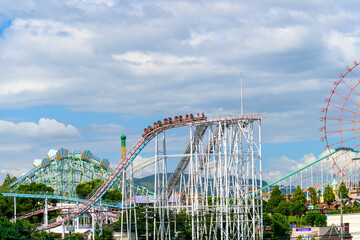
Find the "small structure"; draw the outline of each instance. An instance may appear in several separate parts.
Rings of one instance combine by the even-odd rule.
[[[305,227],[303,228],[292,228],[291,240],[292,239],[296,239],[300,236],[304,239],[310,239],[314,238],[317,239],[321,239],[321,235],[322,236],[328,231],[329,227]]]
[[[350,233],[354,238],[358,238],[360,231],[360,214],[358,213],[353,213],[351,214],[343,214],[344,231]],[[338,229],[340,229],[339,226],[340,226],[341,218],[341,214],[331,214],[327,215],[327,225],[330,226],[334,225],[338,227]]]
[[[351,234],[345,231],[345,229],[343,233],[341,233],[341,232],[337,226],[334,225],[336,224],[332,224],[329,229],[320,239],[322,240],[329,239],[333,240],[348,239],[352,239],[352,238]]]

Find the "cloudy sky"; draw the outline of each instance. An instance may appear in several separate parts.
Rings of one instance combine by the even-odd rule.
[[[192,112],[219,113],[240,111],[240,76],[242,72],[244,83],[244,112],[249,113],[264,113],[267,117],[263,122],[263,158],[267,179],[290,170],[289,166],[293,167],[315,159],[322,153],[323,144],[319,142],[320,110],[324,105],[323,99],[329,96],[328,90],[341,72],[355,60],[359,60],[360,40],[359,5],[352,1],[242,1],[156,1],[76,0],[1,0],[0,5],[0,152],[1,174],[9,172],[18,176],[30,168],[34,159],[44,157],[48,150],[63,147],[76,150],[90,149],[95,155],[115,161],[119,157],[121,133],[133,138],[140,134],[144,127],[161,118]]]

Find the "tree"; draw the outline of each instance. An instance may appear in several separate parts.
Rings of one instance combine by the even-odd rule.
[[[87,196],[96,189],[103,183],[103,180],[99,179],[96,179],[89,182],[86,182],[82,184],[77,185],[76,189],[76,193],[80,198],[84,198]],[[111,189],[104,195],[103,199],[107,200],[116,201],[121,201],[122,199],[122,195],[119,189]]]
[[[319,227],[323,227],[327,226],[327,224],[326,217],[323,215],[319,214],[318,216],[317,214],[314,224],[314,226]]]
[[[16,181],[18,179],[14,176],[15,177],[10,177],[10,176],[8,173],[7,176],[6,176],[2,185],[2,187],[6,187],[6,188],[12,183]]]
[[[276,185],[272,191],[270,198],[264,210],[268,213],[275,213],[277,212],[277,208],[280,202],[285,201],[285,196],[282,194],[280,189],[279,186]]]
[[[341,182],[339,186],[339,198],[344,199],[349,198],[348,193],[349,192],[344,182]]]
[[[284,201],[280,202],[277,208],[277,212],[284,215],[285,216],[289,216],[291,213],[291,203],[287,201]]]
[[[328,184],[325,188],[324,193],[324,202],[326,202],[329,206],[335,199],[335,194],[334,194],[332,189]]]
[[[311,186],[308,190],[310,194],[310,202],[313,206],[319,202],[319,199],[317,195],[316,190],[312,187]]]
[[[317,216],[320,215],[322,215],[317,211],[312,211],[308,212],[304,218],[304,222],[302,222],[306,225],[314,226],[315,221]]]
[[[273,233],[273,238],[277,238],[276,239],[289,237],[290,226],[286,220],[285,216],[279,213],[275,213],[272,217],[272,225],[271,225]]]
[[[321,199],[320,201],[321,191],[319,188],[317,191],[318,199],[318,203],[320,203]]]
[[[299,225],[300,219],[303,214],[307,211],[307,207],[305,206],[306,198],[304,193],[301,189],[299,185],[298,185],[293,195],[291,207],[291,211],[296,217],[297,225]]]

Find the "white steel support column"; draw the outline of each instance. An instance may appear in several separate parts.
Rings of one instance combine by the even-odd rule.
[[[95,240],[95,229],[96,225],[95,227],[96,222],[95,217],[95,205],[93,202],[92,207],[92,228],[93,236],[93,240]]]
[[[79,223],[80,217],[77,217],[75,221],[76,225],[75,229],[79,229],[80,227],[80,221]],[[76,209],[80,208],[79,207],[79,203],[77,201],[76,205]]]
[[[262,144],[261,125],[261,121],[260,119],[258,123],[259,131],[259,138],[258,140],[259,144],[258,148],[259,164],[259,173],[260,187],[259,185],[260,193],[260,202],[263,197],[263,193],[262,188],[263,188],[262,181]],[[263,239],[263,227],[264,229],[263,222],[263,206],[264,205],[260,204],[260,229],[259,236],[260,234],[260,239]],[[291,189],[291,185],[290,183],[290,187]]]
[[[48,224],[48,200],[49,199],[45,198],[45,204],[44,219],[44,226],[47,226]]]
[[[103,213],[102,202],[102,198],[100,198],[100,204],[99,208],[100,214],[99,214],[100,216],[100,220],[99,218],[100,222],[99,222],[100,224],[100,236],[102,236],[103,232]]]
[[[154,219],[153,217],[154,223],[154,233],[153,231],[154,240],[157,238],[157,233],[158,235],[157,228],[157,223],[158,209],[159,204],[158,200],[159,196],[158,189],[158,184],[159,162],[158,143],[158,133],[155,138],[155,162],[154,187],[154,199],[155,197],[154,206]]]
[[[16,197],[14,197],[14,217],[15,223],[17,218],[16,207]]]

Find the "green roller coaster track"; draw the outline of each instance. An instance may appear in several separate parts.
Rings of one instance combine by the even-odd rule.
[[[359,155],[360,151],[355,150],[350,148],[340,148],[323,157],[322,157],[311,163],[289,174],[267,185],[262,188],[263,191],[277,184],[282,181],[287,179],[296,174],[312,166],[317,163],[321,162],[322,160],[326,159],[331,156],[341,151],[345,151],[357,153],[358,153]],[[338,178],[337,179],[337,180],[341,180],[345,178],[350,177],[354,175],[360,173],[358,172],[354,172],[356,173],[349,174],[349,175]],[[327,184],[329,183],[324,183]]]

